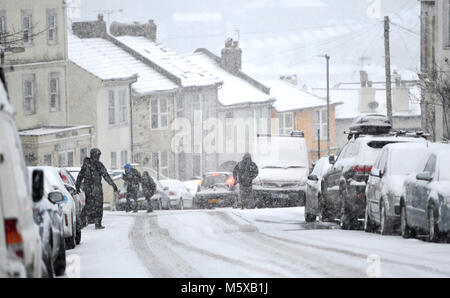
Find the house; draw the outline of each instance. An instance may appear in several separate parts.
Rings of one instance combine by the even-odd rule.
[[[162,179],[169,178],[188,179],[199,176],[208,169],[215,169],[216,161],[206,156],[201,157],[201,149],[195,147],[202,143],[193,138],[181,144],[176,141],[176,135],[180,127],[176,127],[175,119],[182,119],[181,123],[187,123],[190,128],[190,135],[194,136],[194,125],[203,123],[208,114],[215,115],[212,107],[217,99],[217,90],[221,81],[192,63],[189,59],[172,51],[166,47],[156,42],[156,27],[152,21],[147,24],[112,24],[110,31],[118,36],[109,35],[106,30],[106,25],[101,15],[97,21],[73,23],[73,32],[78,42],[82,44],[79,49],[89,45],[96,53],[88,64],[102,65],[106,68],[102,70],[108,74],[137,75],[137,82],[130,82],[130,106],[129,139],[131,143],[130,157],[132,161],[139,164],[139,170],[146,170]],[[101,55],[112,61],[103,63],[96,62],[97,55]],[[86,55],[80,54],[81,60],[89,60]],[[106,142],[113,143],[112,138],[106,138]],[[81,61],[77,63],[78,67],[82,65]],[[107,123],[106,117],[101,123]],[[107,105],[103,105],[105,112]],[[184,146],[182,151],[179,146]],[[110,66],[114,64],[117,68]]]
[[[277,120],[273,122],[272,129],[272,133],[284,135],[292,131],[304,131],[306,143],[309,151],[309,161],[313,162],[328,154],[328,140],[327,102],[322,98],[317,96],[306,90],[298,88],[296,79],[292,76],[283,76],[279,80],[263,81],[266,85],[271,87],[271,95],[277,99],[273,102],[272,118]],[[336,154],[336,148],[335,111],[340,102],[330,101],[330,154]]]
[[[450,68],[449,64],[450,54],[450,5],[449,1],[439,0],[421,0],[421,67],[422,95],[421,99],[422,115],[422,126],[425,131],[431,134],[434,141],[448,141],[450,138],[450,108],[448,91],[446,91],[450,79],[449,74]],[[443,89],[439,88],[444,85]],[[444,92],[438,92],[444,90]]]
[[[69,101],[67,94],[67,43],[66,26],[67,22],[65,2],[61,0],[46,0],[40,1],[18,0],[16,1],[0,1],[0,30],[2,47],[6,48],[6,54],[4,58],[6,77],[11,102],[16,112],[16,123],[20,133],[26,159],[28,165],[80,166],[80,160],[90,148],[90,128],[84,125],[72,126],[68,113]]]
[[[270,92],[270,88],[248,75],[242,71],[242,51],[236,41],[228,39],[225,44],[220,57],[204,48],[198,49],[189,58],[197,64],[223,81],[222,85],[219,89],[215,107],[217,120],[211,124],[214,128],[214,132],[209,135],[213,138],[211,142],[214,148],[210,155],[217,155],[217,166],[215,170],[232,171],[234,167],[241,159],[245,152],[251,152],[254,139],[258,133],[263,134],[270,132],[271,126],[271,104],[275,101]]]
[[[366,71],[360,71],[360,82],[340,83],[330,89],[330,98],[334,101],[342,102],[342,104],[336,107],[335,115],[336,135],[337,147],[341,149],[347,143],[347,135],[344,133],[349,130],[350,125],[362,114],[369,114],[373,113],[386,115],[386,91],[385,82],[371,82]],[[394,72],[393,76],[394,80],[392,90],[393,124],[393,128],[399,130],[417,131],[421,129],[420,92],[417,81],[406,81],[402,80],[400,74]],[[312,91],[321,96],[325,96],[327,89],[316,89]]]

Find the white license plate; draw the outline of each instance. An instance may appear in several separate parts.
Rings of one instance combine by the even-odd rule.
[[[272,197],[276,199],[288,199],[289,197],[289,195],[287,194],[273,194]]]

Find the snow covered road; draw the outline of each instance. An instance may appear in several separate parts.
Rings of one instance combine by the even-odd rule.
[[[314,224],[306,224],[303,219],[303,208],[241,210],[235,209],[160,211],[150,214],[143,213],[131,214],[106,212],[104,223],[108,229],[96,232],[91,226],[84,230],[82,244],[72,251],[68,251],[68,255],[75,254],[80,256],[81,277],[233,277],[237,278],[254,277],[389,277],[450,277],[450,245],[429,243],[418,240],[405,240],[397,236],[382,236],[361,231],[343,231],[333,224],[318,223]]]

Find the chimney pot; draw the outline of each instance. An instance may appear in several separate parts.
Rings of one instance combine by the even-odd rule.
[[[228,38],[225,43],[225,47],[222,49],[221,54],[221,67],[226,70],[232,73],[236,73],[241,70],[242,64],[242,51],[239,47],[238,42],[233,40],[232,38]]]

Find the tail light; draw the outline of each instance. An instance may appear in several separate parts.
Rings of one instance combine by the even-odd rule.
[[[362,166],[358,165],[353,168],[354,172],[362,174],[370,173],[372,170],[372,166]]]
[[[60,176],[64,183],[67,184],[68,184],[69,181],[68,180],[67,176],[65,174],[61,173]]]
[[[68,225],[68,218],[67,214],[64,215],[65,219],[65,224],[67,228]]]
[[[172,191],[170,191],[169,194],[169,196],[176,196],[176,193]]]
[[[233,177],[229,177],[226,182],[227,182],[227,183],[229,187],[233,187],[235,183],[235,179]]]
[[[23,242],[21,234],[18,232],[17,227],[17,219],[5,219],[5,223],[6,241],[7,245],[14,251],[19,258],[24,259]]]
[[[120,196],[121,199],[125,198],[125,194],[123,193],[121,193]]]

